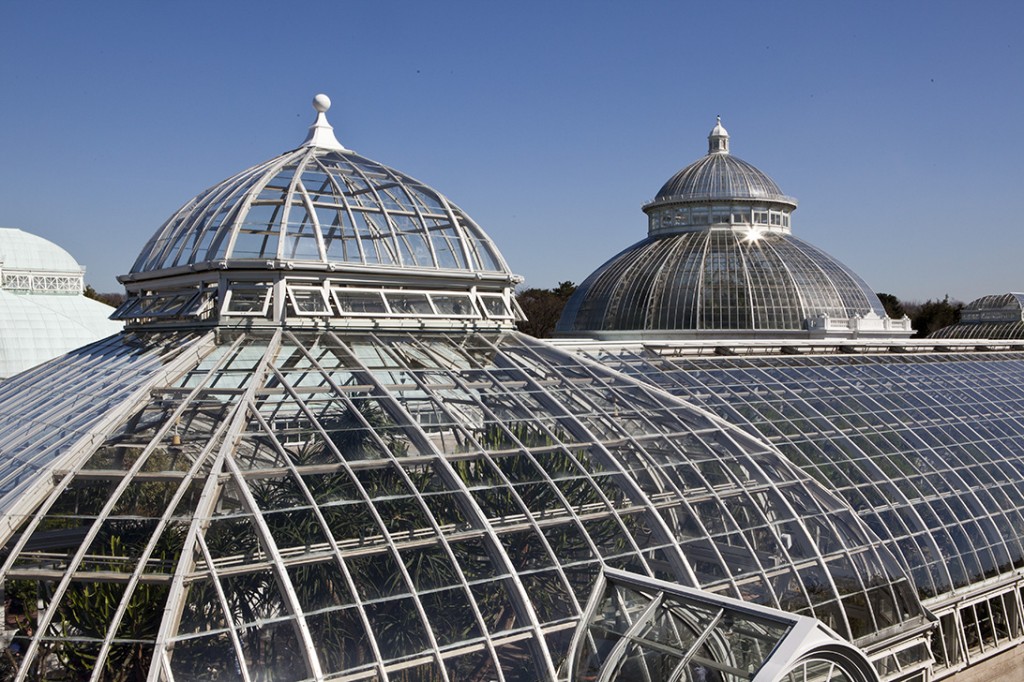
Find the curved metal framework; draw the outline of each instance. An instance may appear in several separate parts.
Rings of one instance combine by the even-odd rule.
[[[753,238],[737,229],[691,231],[647,238],[614,257],[583,282],[569,302],[558,325],[559,334],[614,337],[616,331],[625,337],[642,333],[660,337],[699,335],[703,332],[756,333],[809,331],[809,321],[829,318],[843,320],[871,315],[880,320],[887,316],[877,297],[857,275],[824,252],[788,234],[765,233]]]
[[[124,336],[71,355],[62,364],[81,365],[83,388],[55,396],[46,369],[0,388],[0,441],[5,442],[3,576],[18,679],[56,679],[95,661],[93,680],[115,669],[148,671],[149,680],[193,679],[216,669],[219,679],[260,680],[258,670],[273,670],[276,679],[322,679],[337,674],[395,679],[554,679],[565,675],[562,663],[595,579],[604,568],[619,568],[818,618],[851,639],[892,627],[920,624],[922,611],[895,564],[846,508],[768,447],[662,394],[521,335],[352,334],[281,329],[256,332]],[[25,430],[24,404],[46,404],[47,423],[66,422],[64,438],[39,441],[37,430]],[[90,374],[120,363],[120,382],[97,386]],[[869,619],[846,604],[873,603]]]
[[[607,365],[709,409],[730,422],[773,443],[790,460],[829,489],[836,491],[897,557],[926,606],[940,618],[941,634],[933,638],[933,653],[940,669],[952,670],[1021,641],[1021,587],[1024,563],[1024,353],[1021,349],[999,352],[947,352],[915,353],[909,345],[900,353],[785,355],[754,354],[735,357],[672,357],[669,346],[656,353],[638,347],[581,351]],[[973,593],[982,606],[965,610],[963,599]]]
[[[347,150],[304,146],[249,169],[204,191],[177,211],[150,239],[133,266],[129,280],[157,271],[211,264],[218,268],[236,265],[235,261],[278,261],[304,267],[359,266],[478,273],[510,273],[495,245],[466,214],[436,191],[404,174]]]
[[[959,323],[940,329],[930,334],[928,338],[971,339],[1024,339],[1024,293],[1008,293],[1000,295],[990,295],[979,298],[964,306]]]

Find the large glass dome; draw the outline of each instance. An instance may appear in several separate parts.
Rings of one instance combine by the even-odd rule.
[[[493,243],[463,211],[435,190],[410,177],[346,149],[337,141],[325,116],[331,101],[325,97],[317,101],[318,116],[304,145],[244,171],[204,191],[184,205],[149,240],[132,269],[133,279],[178,268],[225,267],[247,261],[274,262],[290,268],[381,268],[422,269],[466,274],[509,275],[508,269]]]
[[[824,336],[910,335],[909,321],[889,321],[878,298],[856,274],[828,254],[792,236],[790,220],[797,201],[784,195],[768,175],[729,153],[729,135],[719,121],[709,136],[709,154],[675,174],[644,209],[649,218],[649,237],[621,252],[588,276],[567,304],[557,328],[559,335],[607,338],[680,338],[730,336]]]
[[[797,675],[840,652],[851,663],[833,678],[862,682],[877,679],[859,646],[874,647],[897,632],[921,633],[928,618],[893,556],[842,500],[788,462],[774,446],[655,388],[514,331],[507,303],[510,274],[465,255],[471,243],[490,244],[483,232],[462,232],[463,266],[405,262],[401,246],[388,264],[368,264],[355,238],[350,261],[328,259],[321,218],[305,222],[317,253],[292,265],[229,257],[259,196],[281,197],[282,188],[252,190],[223,214],[204,193],[151,241],[126,285],[134,299],[123,310],[128,330],[0,384],[0,569],[9,655],[0,659],[0,674],[14,680],[381,680],[464,682],[590,679],[595,668],[648,665],[626,649],[607,659],[610,621],[625,641],[653,628],[658,607],[695,637],[666,642],[675,669],[754,677]],[[366,166],[340,149],[321,116],[300,156],[330,169]],[[265,223],[267,244],[289,243],[293,221],[285,216]],[[311,168],[306,164],[274,211],[294,208]],[[339,186],[348,211],[367,194],[362,186]],[[390,181],[411,187],[405,176],[393,171],[375,187],[378,199]],[[440,310],[447,297],[458,295],[472,310]],[[237,178],[278,177],[263,164]],[[382,198],[370,214],[393,218]],[[676,618],[686,604],[701,618]],[[648,601],[641,614],[626,594]],[[242,189],[247,180],[232,180],[219,187]]]

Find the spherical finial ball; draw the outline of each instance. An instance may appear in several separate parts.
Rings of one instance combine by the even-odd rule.
[[[313,106],[316,111],[320,113],[324,113],[331,107],[331,99],[325,94],[316,94],[313,100]]]

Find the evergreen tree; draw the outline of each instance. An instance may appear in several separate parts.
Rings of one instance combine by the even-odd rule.
[[[529,288],[517,293],[517,301],[527,317],[526,321],[517,323],[518,329],[523,332],[539,338],[548,338],[552,335],[566,302],[576,289],[576,285],[570,281],[562,281],[555,287],[551,289]]]

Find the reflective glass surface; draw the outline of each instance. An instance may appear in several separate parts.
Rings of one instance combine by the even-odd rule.
[[[742,357],[666,358],[643,352],[618,351],[599,355],[602,362],[671,391],[770,441],[791,461],[830,489],[835,490],[901,561],[922,599],[944,594],[1024,567],[1024,353],[945,353]],[[885,602],[872,596],[867,607]]]
[[[138,273],[220,261],[271,261],[495,273],[508,271],[494,244],[467,215],[434,190],[408,176],[352,152],[306,146],[253,167],[201,193],[176,212],[150,239],[131,270]]]
[[[776,183],[767,175],[749,163],[729,154],[718,154],[712,153],[682,169],[666,182],[657,195],[654,203],[674,201],[703,201],[723,199],[741,199],[779,202],[795,206],[795,200],[784,195]]]
[[[806,321],[823,315],[842,320],[871,312],[885,318],[885,313],[877,297],[858,276],[823,251],[788,234],[764,233],[752,240],[741,230],[717,229],[649,237],[612,258],[583,282],[568,303],[557,327],[560,334],[609,331],[684,330],[806,330]]]
[[[159,679],[320,679],[338,674],[399,679],[537,680],[565,675],[564,658],[595,579],[604,567],[617,568],[819,618],[847,637],[863,637],[921,614],[890,558],[876,549],[848,509],[770,447],[663,394],[519,334],[373,334],[278,330],[118,337],[0,389],[0,411],[10,432],[39,425],[22,417],[37,404],[48,435],[5,439],[7,531],[0,554],[9,621],[18,624],[6,675],[16,668],[28,679],[65,677],[93,664],[103,671],[159,672]],[[55,393],[57,380],[83,385],[75,392]]]

